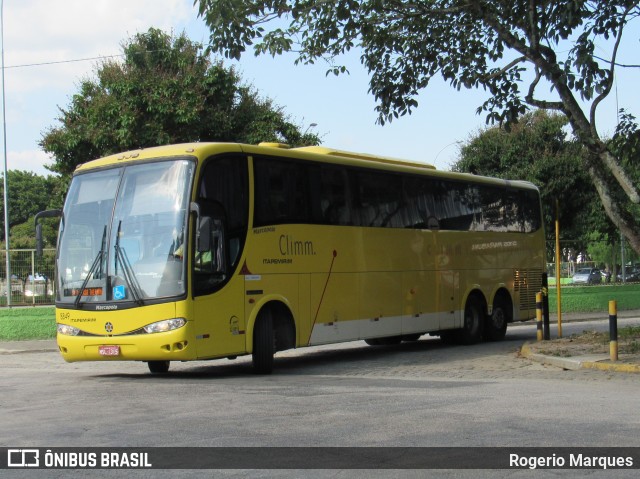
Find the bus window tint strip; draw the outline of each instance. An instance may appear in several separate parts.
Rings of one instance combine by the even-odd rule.
[[[480,182],[467,182],[423,175],[412,175],[334,165],[319,165],[311,162],[264,158],[255,158],[254,163],[256,185],[254,226],[297,223],[421,229],[434,228],[457,231],[534,232],[541,228],[539,195],[535,189],[510,187],[505,181],[504,186]]]

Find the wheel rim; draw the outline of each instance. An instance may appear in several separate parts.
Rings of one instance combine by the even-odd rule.
[[[471,306],[465,315],[465,328],[470,335],[474,335],[478,331],[480,327],[480,316],[478,311],[476,307]]]
[[[499,330],[503,328],[506,322],[506,316],[504,310],[500,307],[499,307],[495,309],[494,310],[492,317],[492,321],[493,325],[496,330]]]

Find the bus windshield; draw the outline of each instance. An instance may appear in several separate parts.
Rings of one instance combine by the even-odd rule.
[[[76,175],[72,181],[65,205],[60,230],[58,264],[58,302],[75,304],[76,308],[85,303],[126,302],[131,301],[141,304],[153,299],[183,295],[186,289],[183,244],[186,235],[189,206],[189,195],[195,164],[184,159],[130,165]]]

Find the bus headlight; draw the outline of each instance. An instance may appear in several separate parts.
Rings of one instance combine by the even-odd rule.
[[[79,329],[69,325],[61,324],[57,324],[57,333],[63,335],[75,336],[79,334],[80,333]]]
[[[160,321],[144,326],[145,333],[154,333],[165,332],[177,329],[184,326],[186,323],[186,319],[182,318],[174,318]]]

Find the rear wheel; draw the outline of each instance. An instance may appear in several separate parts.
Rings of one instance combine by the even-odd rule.
[[[484,324],[484,311],[483,304],[477,296],[470,296],[468,299],[465,307],[463,328],[459,331],[461,343],[467,345],[475,344],[481,341]]]
[[[148,363],[148,367],[151,373],[156,374],[164,374],[168,372],[170,365],[170,361],[149,361]]]
[[[275,350],[275,338],[273,328],[273,319],[270,310],[264,310],[258,317],[254,330],[252,359],[254,371],[259,374],[269,374],[273,371],[273,367]]]
[[[511,314],[511,302],[503,298],[497,298],[495,302],[491,316],[487,320],[485,325],[484,334],[485,339],[489,341],[501,341],[506,336],[507,325],[510,320]]]

